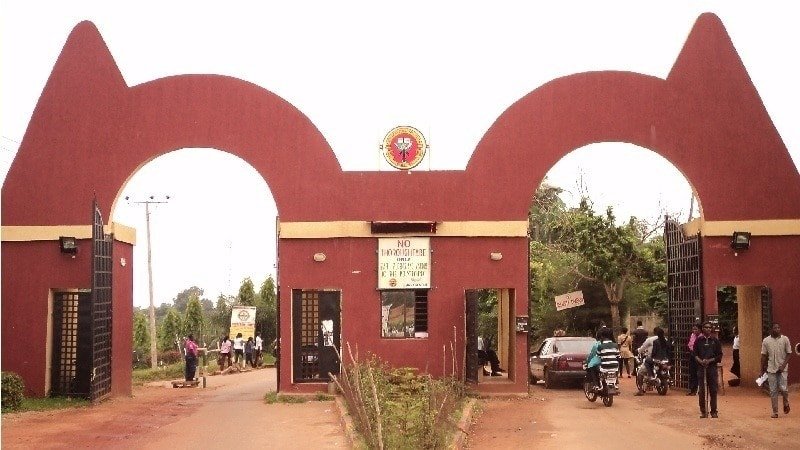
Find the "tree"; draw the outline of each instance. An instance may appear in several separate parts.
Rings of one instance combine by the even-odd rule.
[[[214,331],[216,335],[226,334],[229,329],[231,317],[231,307],[233,303],[232,297],[227,296],[220,294],[217,299],[216,307],[212,316],[211,322],[215,329]]]
[[[183,329],[185,334],[194,334],[199,339],[200,339],[204,330],[204,317],[202,307],[199,299],[196,294],[192,294],[187,303],[183,321]]]
[[[161,324],[159,340],[159,346],[162,351],[176,349],[175,340],[177,336],[180,336],[182,329],[181,317],[175,308],[170,308]]]
[[[174,306],[178,312],[183,313],[185,312],[189,301],[193,296],[199,299],[203,297],[204,290],[196,286],[191,287],[186,289],[177,294],[173,301]]]
[[[659,273],[658,264],[653,249],[644,244],[655,229],[648,231],[648,225],[632,216],[626,225],[616,226],[612,207],[608,208],[605,215],[596,215],[588,198],[582,198],[579,207],[570,212],[570,219],[559,227],[566,249],[579,255],[583,261],[575,270],[583,279],[602,283],[610,305],[612,327],[617,331],[620,327],[620,304],[629,283],[653,279]]]
[[[143,352],[141,354],[146,354],[149,349],[150,337],[148,329],[148,319],[146,315],[138,311],[134,313],[133,322],[134,320],[133,329],[133,344],[134,350]]]
[[[253,283],[249,276],[242,281],[237,298],[237,304],[244,306],[255,306],[256,301],[256,297]]]
[[[269,345],[277,336],[277,297],[274,280],[270,274],[261,286],[256,301],[256,330],[261,332],[263,340]]]

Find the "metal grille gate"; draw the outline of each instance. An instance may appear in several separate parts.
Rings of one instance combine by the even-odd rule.
[[[51,373],[52,386],[49,393],[54,396],[79,396],[84,397],[89,395],[89,383],[91,368],[91,338],[89,334],[91,297],[89,292],[85,291],[75,292],[55,292],[53,302],[53,353]]]
[[[95,200],[93,207],[93,219],[92,244],[93,248],[92,269],[91,325],[92,335],[92,366],[90,399],[94,402],[101,400],[110,394],[111,390],[112,371],[111,364],[112,336],[112,249],[113,237],[104,233],[102,215]]]
[[[703,297],[702,287],[701,254],[700,235],[686,237],[676,221],[667,217],[664,226],[667,266],[668,314],[669,335],[675,340],[675,382],[677,386],[687,388],[689,377],[689,354],[687,345],[692,325],[702,317]]]

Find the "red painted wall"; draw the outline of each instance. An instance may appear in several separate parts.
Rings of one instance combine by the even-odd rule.
[[[132,376],[133,322],[132,318],[133,310],[133,298],[132,294],[133,282],[133,246],[123,242],[115,241],[113,246],[112,291],[112,391],[112,395],[132,395]],[[121,265],[121,258],[125,258],[125,266]]]
[[[2,190],[2,224],[26,226],[88,224],[84,210],[73,205],[87,204],[96,192],[101,210],[107,212],[128,178],[140,167],[159,155],[184,147],[214,147],[239,156],[253,166],[268,182],[282,221],[377,220],[465,221],[470,220],[526,220],[533,193],[551,166],[572,150],[594,142],[620,141],[636,144],[659,153],[681,170],[699,194],[705,220],[800,219],[800,178],[719,18],[707,13],[699,18],[667,79],[625,72],[589,72],[556,79],[531,92],[509,107],[486,132],[464,171],[420,172],[342,172],[330,147],[314,125],[297,108],[265,89],[234,78],[208,75],[173,76],[129,88],[95,27],[86,21],[75,27],[54,67]],[[345,269],[374,259],[374,239],[351,239],[312,241],[281,239],[280,277],[283,341],[290,342],[289,314],[291,288],[341,287],[345,306],[344,339],[358,338],[363,349],[369,348],[399,364],[438,361],[438,347],[449,339],[451,326],[463,327],[463,289],[469,287],[510,287],[516,289],[518,310],[527,303],[527,244],[510,240],[435,238],[433,303],[437,334],[426,342],[385,342],[357,322],[378,312],[366,302],[377,301],[374,281],[364,273],[355,278]],[[14,350],[15,334],[41,339],[41,324],[26,325],[24,312],[42,308],[29,294],[37,297],[56,281],[78,283],[77,268],[59,260],[42,265],[43,244],[2,242],[3,365],[38,379],[36,365]],[[797,278],[787,269],[797,238],[775,237],[774,250],[783,256],[758,259],[759,270],[774,274],[775,311],[782,323],[800,322],[796,302],[787,292]],[[707,292],[722,278],[732,285],[754,276],[737,262],[708,249],[704,265]],[[121,305],[129,296],[123,274],[115,298],[115,346],[130,340],[130,308]],[[483,260],[488,247],[507,246],[508,256],[498,266]],[[308,266],[311,247],[333,246],[325,264]],[[391,202],[398,187],[422,194]],[[524,388],[523,360],[518,360],[516,390]],[[122,370],[121,355],[115,350],[115,370]],[[466,266],[464,255],[471,256],[478,267]],[[69,182],[58,179],[57,174],[70,174]]]
[[[79,240],[79,250],[74,259],[69,255],[61,253],[58,241],[41,241],[28,243],[2,242],[2,369],[18,372],[25,381],[28,395],[45,396],[45,378],[48,312],[50,289],[91,289],[91,242]]]
[[[793,346],[800,341],[800,279],[800,236],[753,236],[749,250],[739,251],[736,256],[730,246],[731,237],[704,237],[702,241],[703,252],[704,306],[707,313],[713,314],[717,312],[716,289],[721,286],[734,285],[764,285],[772,289],[773,320],[781,324],[782,333],[788,337]],[[789,371],[790,382],[800,381],[800,370]],[[798,355],[794,355],[789,364],[796,367],[800,362]]]
[[[425,339],[382,339],[380,335],[381,313],[377,271],[377,239],[361,238],[316,240],[298,239],[281,239],[281,330],[287,343],[291,326],[291,289],[318,289],[327,288],[341,290],[342,329],[341,340],[343,347],[349,342],[354,352],[357,346],[361,359],[370,351],[396,367],[408,366],[421,368],[436,376],[452,372],[451,342],[456,350],[456,374],[462,374],[464,365],[464,316],[465,290],[480,288],[513,288],[519,300],[515,304],[515,315],[527,316],[527,238],[466,238],[432,237],[431,242],[432,265],[431,274],[432,289],[428,293],[429,338]],[[527,334],[515,334],[516,361],[515,384],[497,384],[490,386],[497,391],[519,391],[527,386]],[[283,346],[281,368],[291,368],[291,347]],[[281,369],[281,386],[291,386],[291,370]],[[312,256],[319,251],[326,254],[325,262],[314,262]],[[492,261],[489,257],[490,252],[502,252],[502,261]],[[443,348],[447,349],[445,366]],[[295,389],[304,390],[301,385]]]

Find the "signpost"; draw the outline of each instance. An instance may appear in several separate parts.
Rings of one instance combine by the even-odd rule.
[[[555,303],[557,311],[572,308],[578,306],[584,305],[584,300],[582,290],[573,292],[561,295],[555,297]]]
[[[245,340],[249,337],[254,337],[255,331],[256,307],[252,306],[233,306],[232,309],[230,333],[230,336],[235,336],[239,333],[242,333],[242,335]]]
[[[380,238],[378,249],[378,289],[419,289],[430,288],[430,239],[426,237],[400,237],[396,238]]]

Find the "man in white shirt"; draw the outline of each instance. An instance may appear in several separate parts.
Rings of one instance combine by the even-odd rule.
[[[260,366],[261,362],[261,357],[263,345],[263,340],[260,335],[260,332],[257,332],[255,339],[254,357],[254,361],[256,366]]]
[[[790,343],[788,337],[782,335],[779,323],[773,323],[771,334],[762,340],[761,359],[762,371],[767,374],[769,384],[772,410],[772,418],[778,418],[778,394],[779,390],[783,398],[783,410],[786,415],[790,410],[788,395],[788,359],[792,352]]]

